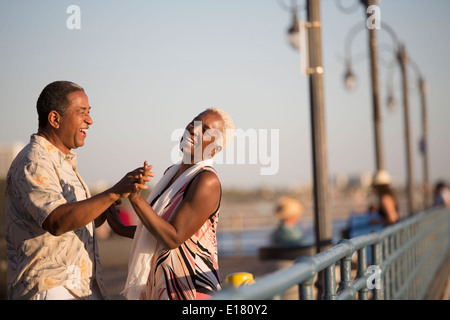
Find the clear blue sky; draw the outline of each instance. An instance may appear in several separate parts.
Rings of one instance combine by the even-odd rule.
[[[286,32],[291,23],[291,15],[280,6],[277,0],[101,1],[23,1],[1,0],[0,5],[0,102],[1,108],[0,143],[19,141],[26,143],[37,128],[36,99],[45,85],[55,80],[71,80],[83,86],[89,98],[94,122],[83,148],[78,149],[80,174],[89,182],[100,180],[114,182],[146,160],[153,164],[158,179],[165,168],[171,164],[171,153],[176,144],[170,137],[173,131],[186,125],[197,113],[210,106],[222,107],[233,116],[237,127],[243,130],[279,129],[279,169],[277,175],[265,176],[260,174],[261,164],[225,164],[217,165],[224,187],[290,186],[312,180],[308,78],[300,73],[299,54],[287,45]],[[343,85],[344,66],[340,59],[344,52],[344,40],[351,27],[358,22],[365,28],[365,19],[362,6],[349,15],[340,11],[335,0],[322,0],[321,4],[328,164],[330,176],[341,172],[352,174],[374,170],[375,164],[367,50],[367,31],[360,32],[354,39],[353,52],[361,58],[354,67],[359,85],[353,93],[346,92]],[[385,0],[380,3],[382,21],[391,25],[423,72],[428,84],[430,163],[432,182],[441,177],[450,181],[449,123],[450,117],[450,70],[448,37],[450,4],[449,0]],[[398,106],[397,111],[391,114],[386,107],[388,69],[393,43],[387,32],[380,31],[380,86],[383,104],[382,109],[384,148],[387,169],[398,182],[405,181],[405,152],[399,70],[395,71],[393,80]],[[414,72],[410,68],[410,105],[415,182],[422,180],[422,159],[418,150],[421,126],[420,101]],[[81,8],[81,30],[70,30],[66,27],[67,7],[74,4]],[[343,5],[352,5],[359,0],[342,0]],[[305,10],[299,16],[306,18]]]

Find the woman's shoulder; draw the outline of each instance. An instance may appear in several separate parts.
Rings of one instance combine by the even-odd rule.
[[[206,195],[211,196],[217,192],[219,196],[221,193],[221,184],[218,176],[214,169],[213,170],[205,169],[198,172],[186,185],[184,189],[185,194],[188,193],[192,195],[200,196],[201,197]]]
[[[167,168],[166,169],[163,174],[164,175],[175,165],[172,165]]]
[[[216,183],[219,187],[220,185],[220,181],[216,171],[212,168],[211,169],[203,168],[192,180],[192,182],[197,184],[200,187],[205,187],[209,188],[214,186]]]

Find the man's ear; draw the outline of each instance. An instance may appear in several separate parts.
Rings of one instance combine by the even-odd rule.
[[[61,116],[60,115],[57,111],[53,110],[48,114],[48,122],[53,128],[58,129],[60,125]]]

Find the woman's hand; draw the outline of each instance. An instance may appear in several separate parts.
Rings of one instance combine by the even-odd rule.
[[[204,172],[195,177],[180,203],[172,214],[171,218],[167,221],[157,214],[142,196],[132,193],[130,196],[131,203],[138,217],[149,232],[168,249],[173,249],[177,248],[198,231],[213,213],[216,212],[220,203],[220,194],[221,196],[220,182],[216,174],[211,172]]]
[[[145,183],[151,181],[151,177],[153,177],[156,175],[150,170],[154,167],[152,165],[148,166],[148,162],[146,160],[143,167],[135,170],[135,174],[139,174],[136,176],[137,180],[134,184],[133,190],[131,192],[128,197],[130,201],[133,201],[142,196],[141,191],[149,188],[148,187]]]

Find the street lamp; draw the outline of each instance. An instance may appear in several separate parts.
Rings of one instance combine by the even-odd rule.
[[[356,86],[356,78],[351,66],[350,63],[347,66],[346,71],[344,75],[344,82],[345,86],[348,91],[353,91]]]
[[[405,141],[407,180],[406,185],[407,189],[408,209],[408,214],[413,215],[415,211],[413,166],[412,161],[411,140],[410,125],[409,102],[409,89],[407,69],[410,59],[405,48],[404,44],[400,43],[396,34],[390,26],[384,22],[382,22],[382,29],[387,31],[390,35],[395,45],[395,52],[397,60],[400,66],[402,81],[403,103],[404,123]]]
[[[397,107],[397,105],[394,93],[393,85],[392,81],[394,73],[394,63],[391,62],[389,66],[388,75],[387,82],[386,80],[387,86],[387,90],[388,92],[386,102],[387,107],[390,112],[394,112]]]
[[[429,157],[428,134],[428,126],[427,105],[427,101],[426,97],[427,91],[427,86],[425,81],[419,70],[419,79],[418,83],[420,92],[421,100],[422,126],[422,137],[420,142],[421,144],[421,150],[423,158],[423,173],[424,195],[424,209],[428,209],[431,205],[431,190],[429,180]],[[415,63],[412,64],[415,65]]]
[[[297,0],[291,0],[291,5],[289,6],[285,4],[283,0],[278,0],[279,5],[285,10],[291,12],[292,16],[292,22],[288,30],[287,35],[287,40],[291,47],[297,51],[301,51],[302,29],[301,31],[302,22],[298,19],[298,15],[297,13],[298,9]]]
[[[396,45],[396,54],[398,62],[401,68],[402,75],[403,97],[404,121],[407,168],[407,186],[408,208],[409,214],[413,214],[415,210],[414,201],[414,183],[412,167],[412,161],[410,139],[409,112],[408,80],[406,67],[408,63],[409,59],[405,49],[404,45],[400,44],[394,30],[384,23],[381,23],[383,29],[389,32]],[[379,100],[378,68],[377,61],[377,53],[376,28],[368,28],[369,32],[369,41],[371,69],[372,93],[375,140],[377,171],[384,170],[384,157],[382,151],[381,119],[380,115]],[[359,0],[365,6],[368,19],[370,13],[367,12],[367,8],[379,1],[373,0]],[[394,106],[394,99],[391,93],[388,99],[388,104],[392,109]],[[346,77],[346,82],[352,80],[352,74],[347,70]],[[424,174],[428,180],[428,171]],[[352,46],[347,45],[348,49]],[[429,160],[425,159],[426,164]],[[426,128],[422,130],[426,131]]]
[[[302,35],[302,28],[298,28],[299,39],[294,41],[300,46],[303,40],[308,49],[301,53],[302,71],[308,75],[309,79],[310,105],[312,144],[314,208],[315,236],[317,252],[323,251],[329,248],[332,242],[333,229],[332,228],[332,219],[329,208],[328,191],[328,175],[326,142],[325,123],[324,94],[322,56],[321,30],[320,13],[320,0],[306,0],[307,14],[307,21],[304,25],[305,31]],[[323,271],[319,272],[318,287],[319,296],[322,295],[324,287],[331,278],[326,276]],[[297,30],[295,26],[304,27],[300,23],[296,23],[297,19],[296,14],[293,14],[294,21],[292,26],[288,32],[291,39],[295,39],[297,34]],[[300,38],[305,35],[304,39]],[[296,8],[296,4],[292,7]]]
[[[346,72],[344,76],[345,85],[348,90],[352,90],[356,84],[356,79],[351,66],[351,48],[352,42],[357,32],[368,29],[369,33],[370,66],[371,74],[372,103],[373,115],[374,140],[375,148],[376,171],[385,170],[385,167],[381,126],[381,121],[379,91],[378,66],[378,59],[376,33],[376,28],[366,28],[368,25],[358,23],[357,25],[353,26],[347,35],[345,43],[346,55]],[[370,17],[370,13],[367,12],[367,8],[372,5],[378,2],[374,0],[360,0],[359,2],[364,5],[365,11],[364,11],[368,18]],[[340,9],[345,12],[348,13],[356,8],[355,4],[350,10],[342,5],[339,0],[337,3]]]
[[[418,87],[420,95],[422,123],[422,136],[419,142],[419,149],[423,157],[423,192],[424,190],[423,208],[426,209],[430,207],[431,203],[431,190],[429,182],[429,158],[428,160],[429,153],[427,139],[428,141],[427,110],[427,98],[426,100],[427,86],[425,80],[418,66],[406,53],[404,46],[398,45],[397,43],[397,51],[396,53],[397,59],[401,66],[403,71],[408,65],[415,71],[418,81]],[[388,25],[384,24],[383,26],[391,33],[395,41],[397,41],[396,35]],[[404,87],[403,95],[408,96],[407,87],[407,83],[405,79],[402,83],[406,83],[406,88]],[[392,91],[392,85],[390,85],[389,90],[390,90],[389,99],[394,99]],[[406,137],[407,141],[409,141],[409,137]],[[405,73],[402,77],[406,77]]]
[[[295,6],[292,10],[293,15],[293,19],[291,27],[288,30],[288,41],[291,46],[296,50],[300,50],[300,45],[301,37],[300,30],[299,21],[297,17],[296,9]]]
[[[314,213],[315,215],[315,231],[317,252],[323,251],[331,245],[332,237],[332,221],[329,208],[328,191],[328,176],[326,143],[325,122],[324,94],[322,56],[320,12],[320,0],[306,0],[307,20],[303,25],[297,17],[297,5],[295,0],[293,0],[291,6],[293,21],[291,26],[288,31],[288,40],[290,45],[300,51],[301,43],[306,43],[305,48],[305,52],[301,52],[302,57],[302,61],[305,65],[301,67],[309,77],[310,107],[311,121],[313,168]],[[302,32],[304,26],[305,32]]]
[[[392,113],[396,108],[396,103],[394,95],[392,91],[390,92],[389,93],[387,99],[387,107]]]

